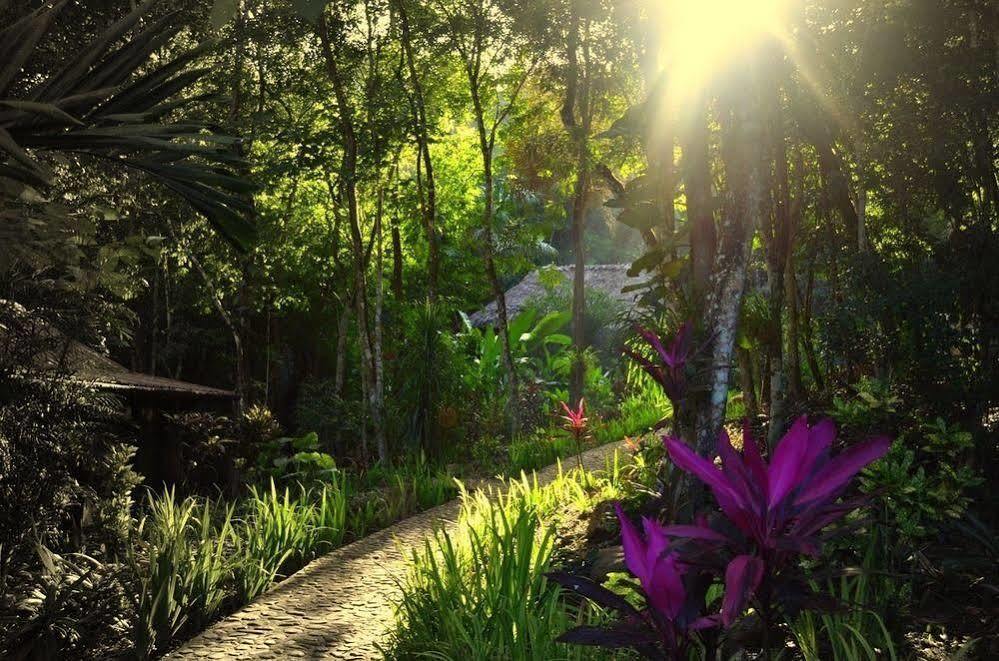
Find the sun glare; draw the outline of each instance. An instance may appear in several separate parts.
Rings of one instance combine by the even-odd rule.
[[[768,37],[779,37],[782,33],[788,0],[667,0],[661,4],[661,15],[657,17],[664,36],[663,42],[666,64],[670,72],[670,92],[674,99],[685,97],[697,92],[721,69],[729,63],[744,55],[752,48]]]

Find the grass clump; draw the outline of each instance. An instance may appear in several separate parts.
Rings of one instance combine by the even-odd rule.
[[[462,492],[462,509],[455,532],[439,531],[413,554],[410,575],[404,580],[395,629],[385,652],[388,659],[428,658],[443,659],[516,659],[531,660],[615,658],[604,651],[569,647],[555,641],[559,634],[576,624],[600,621],[601,614],[591,606],[577,607],[566,602],[559,588],[544,576],[555,567],[553,515],[567,506],[587,509],[619,488],[610,479],[575,470],[565,473],[560,471],[558,477],[545,487],[524,475],[508,484],[505,492]]]

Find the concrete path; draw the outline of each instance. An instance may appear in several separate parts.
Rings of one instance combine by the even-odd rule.
[[[459,511],[460,501],[456,499],[397,523],[387,528],[335,550],[311,563],[232,615],[218,622],[166,657],[181,660],[208,659],[381,659],[376,644],[384,640],[394,621],[393,605],[399,592],[398,580],[404,578],[411,551],[437,528],[452,530]],[[584,466],[589,470],[603,469],[606,458],[623,445],[611,443],[583,453]],[[547,483],[557,476],[556,465],[538,471],[538,483]],[[564,461],[566,469],[576,465],[573,457]]]

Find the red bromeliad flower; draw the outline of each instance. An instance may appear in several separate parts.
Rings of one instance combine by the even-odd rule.
[[[655,351],[663,364],[657,364],[631,349],[625,348],[625,353],[639,364],[663,389],[670,400],[676,402],[683,398],[686,385],[686,364],[691,352],[691,324],[684,321],[667,349],[658,335],[652,331],[641,327],[637,328],[638,332]]]
[[[561,405],[567,415],[561,417],[566,421],[564,428],[571,433],[575,442],[577,453],[577,462],[580,469],[582,469],[583,465],[581,457],[582,453],[582,442],[588,432],[588,419],[585,415],[584,407],[585,403],[583,398],[581,398],[576,409],[572,409],[567,403],[561,401]]]
[[[586,433],[588,419],[585,415],[584,407],[585,405],[584,399],[581,398],[576,409],[571,408],[565,401],[560,403],[566,415],[561,416],[566,422],[565,429],[571,432],[575,437],[580,438]]]
[[[726,626],[740,613],[766,573],[773,575],[800,554],[819,555],[821,530],[864,503],[862,498],[836,502],[859,470],[886,454],[892,441],[886,437],[874,437],[831,458],[830,449],[836,434],[835,424],[827,418],[810,427],[802,415],[778,443],[768,465],[763,459],[755,441],[746,431],[741,454],[734,449],[726,432],[720,435],[718,445],[721,467],[698,454],[678,438],[666,437],[664,441],[670,457],[678,467],[696,476],[710,488],[724,515],[739,532],[733,534],[720,532],[705,524],[667,526],[663,529],[667,536],[692,539],[704,544],[727,546],[738,553],[726,568],[726,590],[723,616]]]

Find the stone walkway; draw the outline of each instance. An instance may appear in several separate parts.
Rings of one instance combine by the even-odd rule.
[[[399,590],[398,581],[404,577],[411,549],[420,544],[436,528],[453,529],[460,503],[457,499],[416,515],[338,549],[314,561],[234,614],[218,622],[166,657],[181,660],[208,659],[381,659],[376,645],[384,639],[393,623],[393,605]],[[603,469],[606,458],[622,445],[614,442],[583,453],[584,466],[590,470]],[[556,466],[550,466],[538,472],[539,483],[547,483],[557,476]],[[574,458],[565,459],[566,470],[574,465]]]

